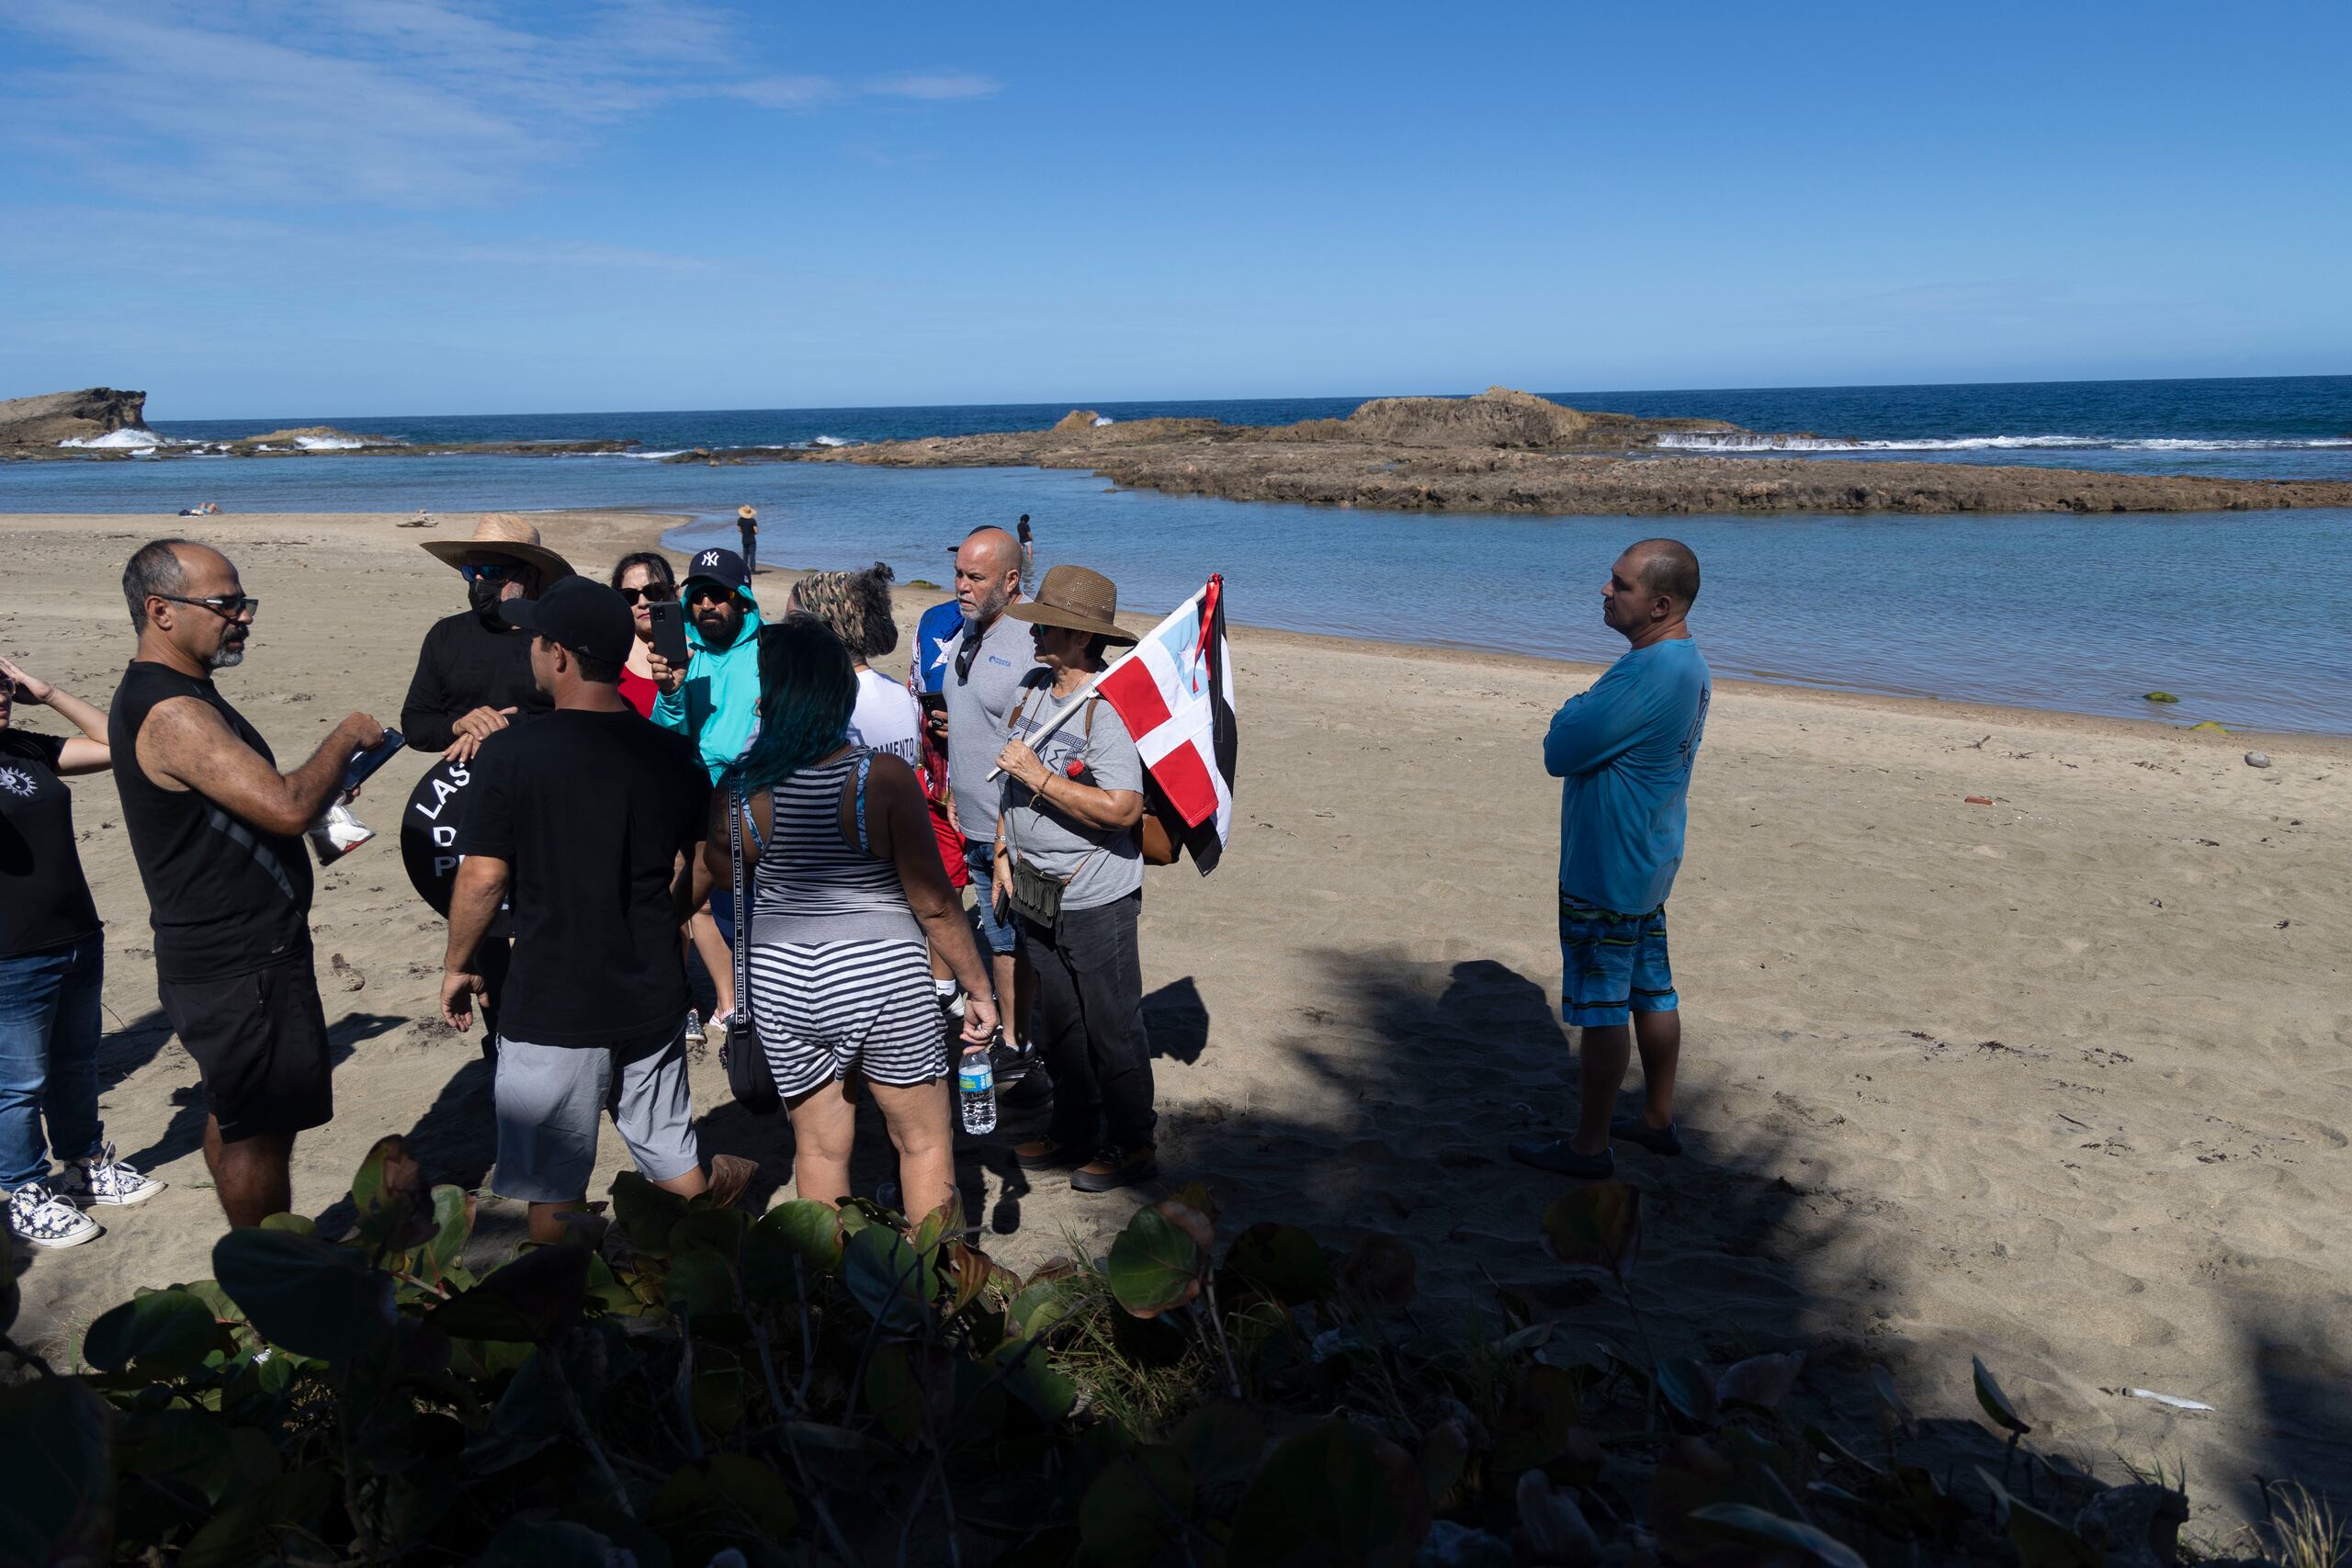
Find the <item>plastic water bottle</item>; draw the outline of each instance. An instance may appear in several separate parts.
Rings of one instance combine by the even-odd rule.
[[[970,1134],[991,1134],[999,1123],[991,1055],[988,1044],[971,1044],[963,1051],[957,1067],[957,1091],[962,1128]]]

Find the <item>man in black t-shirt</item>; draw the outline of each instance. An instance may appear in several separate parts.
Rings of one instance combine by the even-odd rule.
[[[758,513],[755,508],[747,504],[739,507],[738,519],[739,536],[741,547],[741,552],[746,566],[747,575],[755,574],[757,570]]]
[[[515,946],[502,1007],[494,1089],[497,1132],[495,1193],[528,1202],[533,1240],[562,1240],[564,1213],[583,1206],[595,1167],[600,1108],[608,1111],[643,1176],[681,1196],[741,1185],[756,1168],[723,1156],[707,1181],[698,1152],[684,1051],[688,993],[678,933],[691,908],[691,878],[673,870],[704,831],[710,784],[690,740],[646,723],[618,693],[618,677],[635,634],[631,611],[614,590],[575,576],[535,600],[508,600],[502,614],[531,635],[532,667],[554,710],[526,726],[493,734],[480,751],[455,849],[463,856],[453,892],[442,995],[445,1020],[465,1031],[483,980],[466,962],[503,897],[512,902]]]
[[[126,567],[121,585],[140,641],[108,715],[109,745],[128,834],[149,899],[161,1006],[201,1074],[209,1104],[203,1149],[220,1202],[232,1225],[252,1225],[291,1206],[289,1156],[296,1134],[332,1119],[327,1027],[314,979],[308,916],[313,885],[302,835],[338,795],[352,756],[383,742],[383,728],[367,714],[349,714],[300,768],[281,775],[264,739],[216,690],[213,672],[241,663],[259,602],[244,594],[235,567],[217,550],[187,540],[156,540],[138,550]]]

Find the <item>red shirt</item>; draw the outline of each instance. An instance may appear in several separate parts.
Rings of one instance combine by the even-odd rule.
[[[639,674],[624,666],[618,683],[619,694],[643,716],[650,719],[654,704],[659,694],[659,689],[650,678]]]

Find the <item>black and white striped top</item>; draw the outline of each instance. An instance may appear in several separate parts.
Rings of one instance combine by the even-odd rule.
[[[843,838],[840,818],[844,788],[873,753],[854,750],[833,761],[803,769],[770,791],[772,822],[751,877],[752,938],[755,944],[870,941],[924,941],[921,928],[910,907],[894,863]],[[854,805],[854,835],[865,839],[865,803],[862,786]]]

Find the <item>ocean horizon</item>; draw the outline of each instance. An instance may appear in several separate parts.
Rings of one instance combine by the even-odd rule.
[[[1112,575],[1128,610],[1157,613],[1222,572],[1236,622],[1410,643],[1606,661],[1622,648],[1598,621],[1598,585],[1623,542],[1668,532],[1698,548],[1707,578],[1693,624],[1719,673],[1810,686],[2277,730],[2352,734],[2352,513],[2341,509],[2184,514],[1562,516],[1382,512],[1120,491],[1086,472],[1006,468],[909,470],[792,463],[711,466],[648,459],[681,451],[888,440],[1044,426],[1081,406],[1114,421],[1171,414],[1260,424],[1347,414],[1361,398],[517,415],[321,415],[153,423],[156,437],[211,443],[292,426],[323,425],[420,442],[637,440],[633,453],[554,457],[340,455],[0,463],[0,512],[167,513],[205,500],[233,513],[535,511],[611,506],[681,515],[673,544],[731,543],[737,505],[761,507],[763,562],[796,568],[889,563],[903,581],[944,580],[944,549],[972,526],[1033,515],[1042,562],[1078,560]],[[1651,416],[1715,417],[1783,439],[1699,449],[1852,461],[1896,459],[2024,464],[2243,479],[2352,478],[2352,377],[1549,394],[1577,406]],[[2291,561],[2294,592],[2282,594],[2273,574]],[[2143,700],[2156,689],[2182,698],[2163,709]]]

